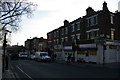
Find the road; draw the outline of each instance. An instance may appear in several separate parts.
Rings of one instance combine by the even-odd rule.
[[[17,74],[20,79],[26,78],[32,80],[42,78],[118,78],[119,76],[118,70],[114,69],[107,68],[95,67],[84,66],[83,68],[83,66],[79,66],[70,64],[66,64],[53,62],[49,63],[38,62],[33,60],[13,60],[15,61],[11,61],[12,67],[12,71],[13,71]]]

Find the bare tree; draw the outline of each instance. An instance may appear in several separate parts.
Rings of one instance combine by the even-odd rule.
[[[23,0],[9,0],[11,1],[7,0],[5,3],[5,0],[3,0],[1,1],[0,16],[0,24],[3,24],[0,26],[3,30],[5,28],[11,30],[15,30],[19,29],[19,24],[21,20],[21,17],[24,15],[31,16],[31,15],[35,9],[37,5],[31,2],[26,2],[28,1],[24,2]]]
[[[32,14],[35,9],[36,9],[37,5],[37,4],[32,3],[34,2],[29,2],[26,0],[0,0],[0,44],[4,42],[1,42],[3,38],[5,29],[7,29],[8,33],[9,31],[9,30],[13,32],[18,30],[20,26],[20,22],[22,21],[22,16],[25,15],[28,17],[31,17]],[[8,39],[9,42],[10,38],[10,36]]]

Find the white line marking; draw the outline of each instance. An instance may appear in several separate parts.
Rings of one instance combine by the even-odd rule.
[[[18,66],[15,66],[28,77],[32,80],[34,80],[26,73]]]
[[[21,64],[18,65],[21,66]]]

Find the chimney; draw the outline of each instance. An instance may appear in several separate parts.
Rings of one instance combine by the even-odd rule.
[[[103,11],[109,11],[107,5],[107,4],[104,0],[103,7]]]
[[[86,10],[86,14],[89,15],[94,14],[96,12],[90,7],[89,6]]]
[[[69,26],[69,21],[68,20],[64,20],[64,26]]]

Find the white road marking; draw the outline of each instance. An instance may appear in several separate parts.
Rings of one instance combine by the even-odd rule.
[[[28,77],[32,80],[34,80],[26,73],[18,66],[15,66]]]
[[[21,66],[21,64],[18,65]]]

